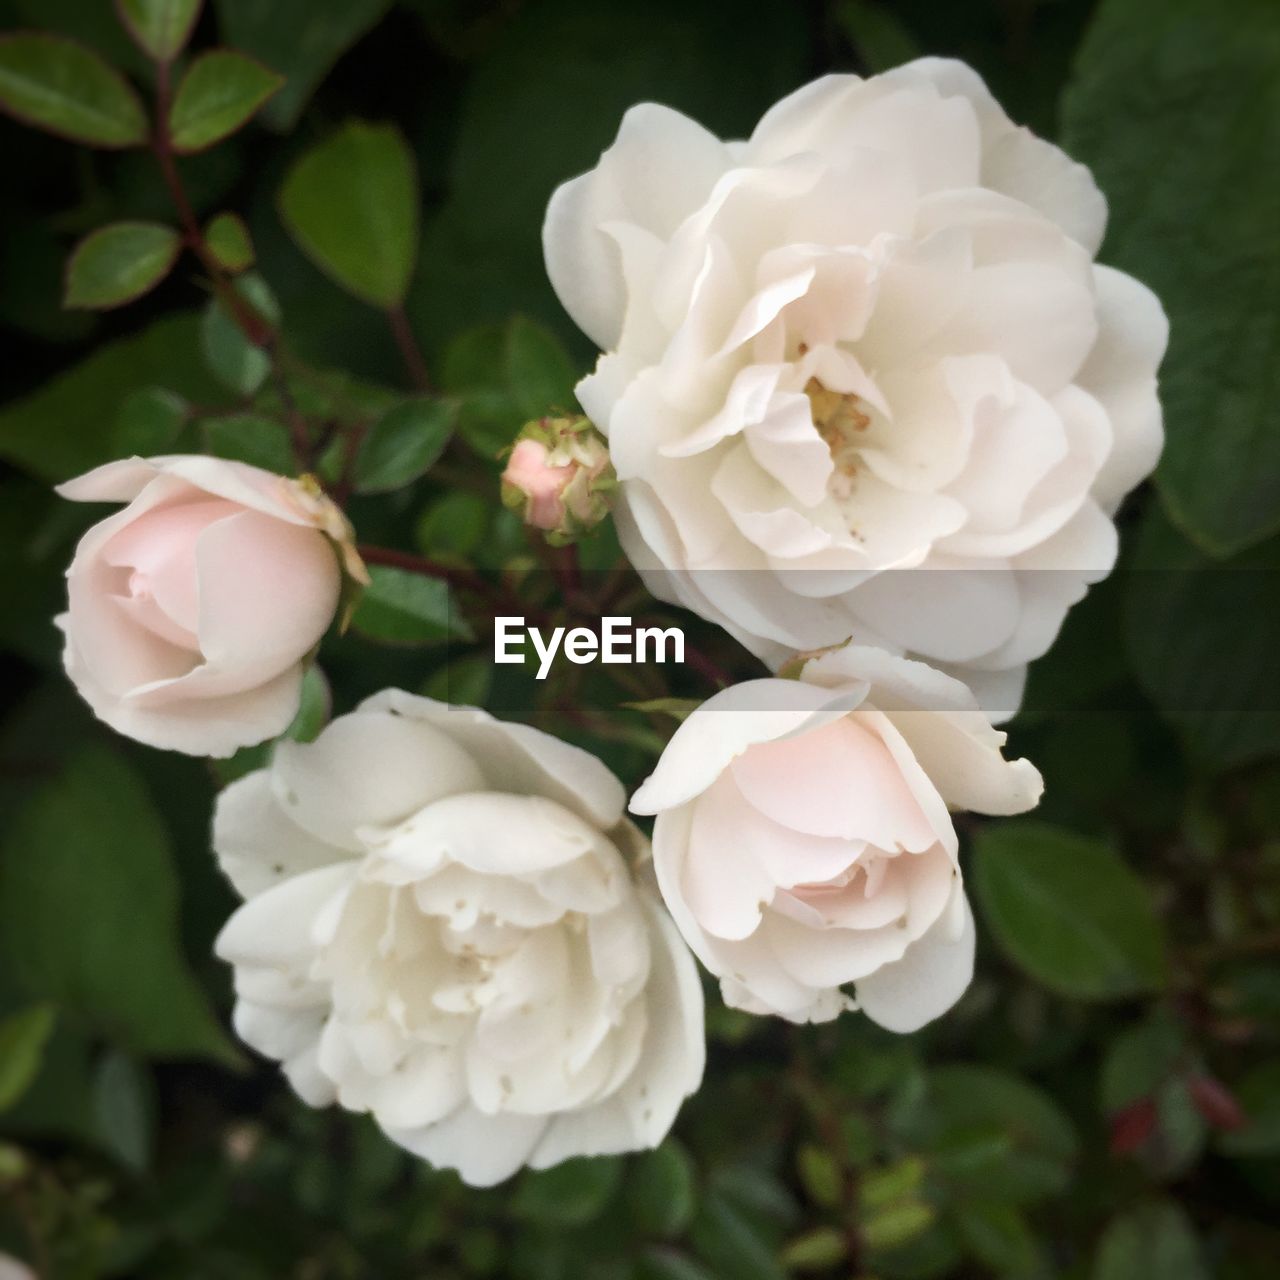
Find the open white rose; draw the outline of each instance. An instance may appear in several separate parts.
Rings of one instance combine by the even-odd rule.
[[[1015,708],[1028,661],[1048,648],[1069,606],[1112,567],[1117,542],[1110,517],[1123,496],[1154,467],[1163,439],[1155,376],[1168,336],[1161,305],[1141,283],[1092,261],[1103,235],[1106,206],[1087,169],[1009,121],[973,70],[957,62],[927,58],[870,79],[830,75],[792,94],[767,113],[748,142],[722,142],[679,113],[650,104],[633,107],[597,167],[554,193],[543,230],[548,274],[579,327],[608,352],[577,391],[584,408],[607,435],[622,494],[617,517],[624,547],[654,592],[722,625],[775,668],[790,653],[857,639],[920,655],[961,675],[991,708]]]
[[[363,573],[338,508],[305,484],[241,463],[196,455],[115,461],[58,487],[59,494],[75,501],[128,503],[124,509],[95,525],[83,536],[67,573],[69,610],[56,620],[67,636],[63,658],[68,674],[97,716],[118,731],[152,746],[218,758],[284,732],[297,711],[306,661],[333,619],[341,589],[340,553],[351,573]]]
[[[702,997],[695,964],[653,892],[634,884],[628,862],[648,856],[644,840],[625,818],[623,787],[598,759],[532,728],[389,689],[334,722],[311,745],[279,744],[271,768],[237,781],[218,799],[213,840],[223,869],[246,900],[217,939],[217,952],[235,966],[236,1030],[249,1044],[279,1061],[303,1100],[370,1112],[393,1140],[437,1166],[456,1168],[471,1185],[492,1185],[527,1164],[541,1169],[571,1156],[651,1148],[663,1138],[703,1071]]]
[[[799,1021],[826,1021],[853,1004],[841,988],[854,987],[857,1007],[891,1031],[912,1031],[949,1009],[970,983],[975,931],[962,883],[950,808],[1007,815],[1032,809],[1041,793],[1041,776],[1027,760],[1003,760],[1004,733],[993,729],[963,684],[922,664],[874,649],[849,646],[806,662],[799,680],[763,679],[730,687],[705,702],[677,729],[653,773],[632,799],[633,812],[656,815],[654,861],[661,892],[688,944],[720,981],[728,1005]]]

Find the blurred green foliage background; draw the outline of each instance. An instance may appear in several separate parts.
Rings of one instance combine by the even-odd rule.
[[[1280,6],[1272,0],[737,0],[213,0],[200,11],[191,50],[231,47],[257,59],[203,69],[245,117],[190,114],[180,176],[219,265],[279,337],[276,380],[190,258],[161,230],[90,242],[62,290],[72,246],[108,223],[175,224],[169,192],[146,149],[89,150],[0,117],[0,319],[4,344],[0,470],[0,1248],[49,1277],[610,1280],[776,1280],[781,1276],[1272,1280],[1280,1252],[1280,590]],[[661,1150],[632,1158],[579,1161],[481,1193],[409,1160],[358,1117],[309,1111],[228,1036],[229,983],[209,944],[233,904],[207,849],[211,801],[219,783],[265,759],[265,747],[218,767],[133,746],[97,727],[61,675],[54,616],[74,541],[96,514],[54,499],[49,485],[121,453],[201,449],[290,471],[293,410],[312,423],[322,474],[356,494],[348,507],[363,539],[494,575],[531,606],[558,607],[517,524],[497,503],[495,454],[524,419],[564,403],[593,356],[559,309],[540,265],[540,215],[555,184],[591,165],[632,102],[657,99],[737,137],[778,97],[825,70],[877,71],[922,53],[962,56],[982,73],[1010,113],[1092,165],[1113,209],[1103,258],[1139,276],[1165,300],[1174,335],[1163,374],[1168,446],[1155,481],[1125,508],[1123,568],[1079,607],[1033,679],[1011,746],[1041,765],[1048,792],[1034,820],[967,827],[965,856],[979,914],[979,976],[956,1011],[914,1038],[894,1038],[855,1016],[806,1030],[728,1012],[710,997],[708,1079]],[[326,645],[295,735],[388,683],[483,704],[591,746],[633,786],[647,773],[670,725],[618,704],[662,692],[570,668],[538,694],[493,680],[484,645],[446,585],[381,569],[347,639]],[[152,100],[156,71],[105,0],[0,0],[0,28],[69,35],[119,68]],[[41,51],[0,42],[0,98]],[[366,438],[354,472],[322,444],[349,428]],[[606,531],[582,551],[588,569],[612,573],[617,550]],[[707,635],[739,677],[755,664]],[[410,332],[437,394],[424,395]],[[131,135],[128,104],[104,125]]]

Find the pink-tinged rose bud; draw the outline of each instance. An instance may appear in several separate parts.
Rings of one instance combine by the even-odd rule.
[[[343,515],[310,481],[293,480],[241,463],[194,455],[115,461],[58,487],[60,495],[76,501],[124,502],[126,508],[93,526],[82,538],[67,574],[69,610],[56,620],[66,636],[64,661],[68,674],[97,716],[118,731],[152,746],[220,758],[283,732],[297,711],[305,666],[339,606],[345,573],[358,581],[365,575]]]
[[[526,523],[543,531],[552,545],[565,545],[597,525],[608,513],[610,492],[617,486],[606,444],[586,418],[545,418],[527,424],[514,445],[501,481],[503,504],[519,512]]]

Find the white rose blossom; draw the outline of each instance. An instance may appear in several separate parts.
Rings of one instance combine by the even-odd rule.
[[[1134,278],[1095,263],[1107,208],[1087,169],[1009,120],[974,71],[959,62],[926,58],[869,79],[833,74],[804,87],[769,110],[748,141],[724,143],[678,112],[650,104],[633,107],[595,169],[559,188],[548,207],[543,241],[550,280],[576,323],[607,353],[577,389],[583,408],[606,434],[622,491],[617,516],[623,546],[654,592],[722,625],[775,669],[789,654],[855,639],[920,656],[965,678],[986,706],[1008,713],[1018,705],[1027,662],[1046,651],[1071,604],[1112,567],[1117,543],[1111,517],[1124,495],[1154,468],[1163,438],[1155,375],[1168,335],[1159,301]]]
[[[493,1185],[526,1164],[539,1169],[573,1156],[652,1148],[667,1134],[683,1099],[699,1085],[704,1061],[702,993],[695,964],[652,889],[634,881],[629,863],[646,862],[648,843],[624,815],[625,791],[605,766],[587,753],[528,726],[500,722],[486,713],[387,690],[331,723],[312,744],[280,743],[270,767],[231,784],[217,802],[213,843],[223,869],[245,900],[217,939],[217,953],[235,966],[235,1029],[252,1047],[277,1060],[304,1101],[370,1113],[392,1140],[436,1166],[455,1168],[471,1185]]]
[[[854,1006],[891,1031],[911,1032],[949,1009],[968,986],[973,971],[974,925],[962,882],[951,808],[1010,815],[1033,808],[1042,790],[1040,775],[1028,761],[1002,758],[1005,735],[992,727],[964,684],[919,663],[872,648],[849,646],[806,661],[798,679],[761,679],[726,688],[694,711],[675,732],[653,773],[631,800],[634,813],[655,814],[654,863],[662,894],[687,943],[720,982],[728,1005],[798,1021],[825,1021]],[[853,986],[857,1003],[840,989]]]

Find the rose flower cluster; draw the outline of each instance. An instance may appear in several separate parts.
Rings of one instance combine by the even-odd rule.
[[[543,228],[548,275],[570,315],[604,353],[577,393],[590,420],[548,416],[529,427],[510,453],[501,498],[552,543],[568,544],[612,509],[625,553],[654,594],[722,627],[772,672],[723,689],[688,714],[634,795],[594,756],[541,730],[389,688],[336,718],[309,744],[283,739],[320,640],[367,578],[345,515],[314,483],[198,455],[117,461],[61,487],[68,499],[126,504],[84,535],[68,573],[65,669],[95,713],[119,732],[157,747],[216,758],[278,737],[267,766],[230,784],[216,804],[213,851],[242,901],[215,944],[235,972],[235,1029],[311,1104],[368,1112],[395,1143],[479,1186],[574,1157],[657,1145],[704,1073],[702,962],[730,1007],[805,1024],[857,1011],[899,1033],[945,1014],[970,983],[976,942],[953,813],[1016,814],[1036,805],[1042,780],[1029,761],[1004,759],[998,721],[1017,709],[1028,664],[1047,651],[1072,604],[1114,565],[1116,506],[1153,469],[1163,438],[1155,375],[1168,337],[1161,305],[1138,281],[1095,263],[1107,208],[1087,169],[1011,122],[967,66],[929,58],[870,79],[831,75],[779,102],[746,141],[724,142],[667,108],[635,106],[595,168],[554,193]],[[626,813],[655,817],[650,839]]]

